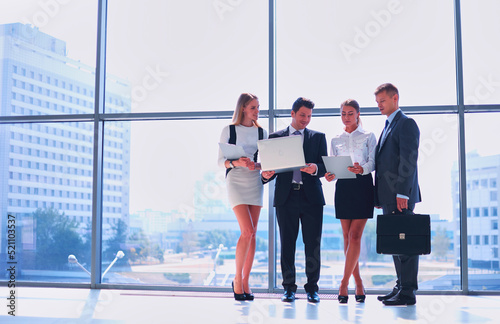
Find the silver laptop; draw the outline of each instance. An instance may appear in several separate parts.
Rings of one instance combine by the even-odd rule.
[[[306,166],[303,148],[303,144],[301,136],[297,135],[289,136],[260,140],[257,142],[258,146],[261,165],[263,171],[274,171],[278,173],[290,171],[302,168]]]

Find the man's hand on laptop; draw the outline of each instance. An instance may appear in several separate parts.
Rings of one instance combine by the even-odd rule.
[[[262,171],[262,173],[261,174],[264,179],[266,179],[266,180],[271,178],[275,173],[275,171]]]
[[[314,174],[316,172],[317,168],[316,164],[312,163],[307,163],[307,167],[301,168],[300,170],[309,174]]]

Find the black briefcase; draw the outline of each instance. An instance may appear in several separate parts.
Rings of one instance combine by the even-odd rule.
[[[377,241],[376,250],[378,254],[405,255],[423,255],[431,253],[430,216],[428,215],[413,214],[411,211],[399,214],[377,215]]]

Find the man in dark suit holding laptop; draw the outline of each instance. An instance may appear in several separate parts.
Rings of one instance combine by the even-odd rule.
[[[380,138],[376,149],[375,164],[375,206],[382,208],[384,214],[396,213],[401,212],[405,209],[413,211],[415,204],[421,201],[420,191],[418,181],[417,163],[420,131],[416,123],[413,119],[406,116],[399,108],[399,93],[397,88],[388,82],[379,86],[375,91],[376,101],[382,114],[387,117],[386,124]],[[386,305],[412,305],[416,303],[415,293],[418,288],[417,280],[419,255],[394,255],[393,259],[397,276],[396,285],[390,293],[384,296],[377,297]]]
[[[295,292],[297,291],[295,261],[296,242],[298,235],[300,221],[302,228],[302,235],[305,247],[306,270],[307,282],[304,287],[309,302],[319,302],[318,289],[317,283],[319,279],[321,265],[320,260],[320,247],[323,218],[323,208],[325,204],[320,177],[323,177],[326,171],[323,163],[322,156],[327,156],[326,135],[306,128],[311,119],[314,103],[308,99],[301,97],[294,102],[291,114],[292,120],[291,125],[285,129],[269,134],[269,138],[297,135],[302,135],[304,155],[307,166],[299,170],[275,174],[274,171],[262,171],[263,182],[267,182],[276,179],[274,202],[280,232],[281,248],[281,267],[283,280],[284,294],[281,299],[285,302],[291,302],[295,300]]]

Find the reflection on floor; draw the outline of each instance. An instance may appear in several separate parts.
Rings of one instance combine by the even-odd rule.
[[[300,294],[294,303],[282,303],[278,294],[256,294],[255,301],[236,302],[230,293],[213,293],[113,290],[68,289],[58,288],[17,288],[15,305],[16,309],[16,317],[8,316],[8,288],[3,286],[0,290],[0,297],[4,304],[0,309],[0,323],[7,323],[195,323],[283,323],[296,322],[330,323],[404,323],[408,322],[425,323],[498,323],[500,296],[424,295],[417,296],[417,305],[401,307],[387,307],[376,300],[376,295],[368,295],[365,304],[356,303],[352,297],[347,304],[339,305],[335,295],[319,295],[322,299],[319,304],[308,303],[304,295]]]

